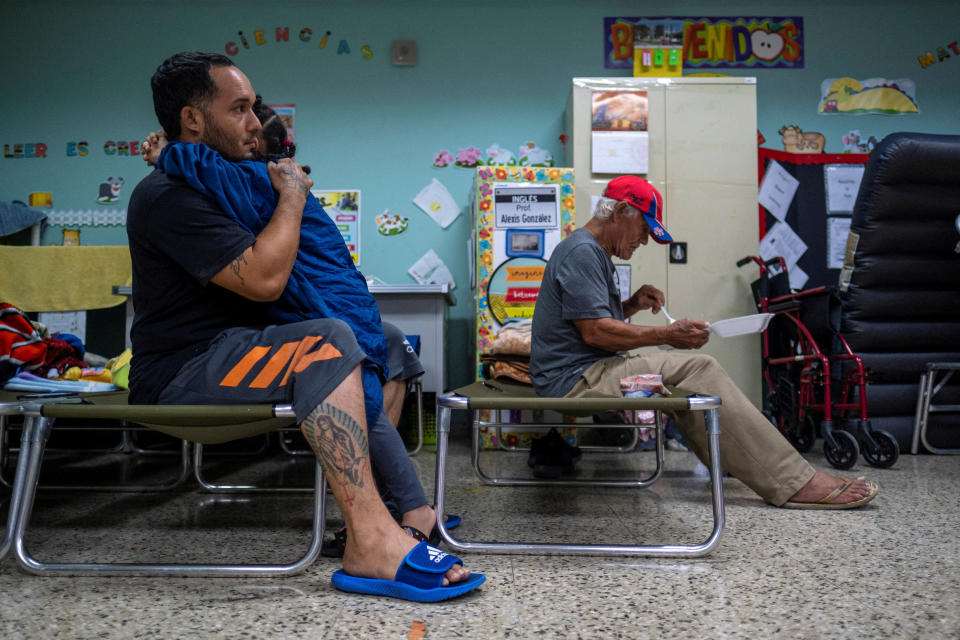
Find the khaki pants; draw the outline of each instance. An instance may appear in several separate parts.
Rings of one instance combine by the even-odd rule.
[[[681,387],[687,390],[720,397],[722,402],[719,412],[721,458],[724,470],[743,482],[768,502],[778,506],[783,504],[812,478],[815,471],[780,433],[749,401],[711,355],[665,353],[630,356],[615,356],[598,361],[589,367],[566,397],[621,397],[619,379],[636,374],[660,374],[665,384]],[[700,460],[707,464],[708,450],[704,424],[699,412],[690,411],[674,415],[677,427]]]

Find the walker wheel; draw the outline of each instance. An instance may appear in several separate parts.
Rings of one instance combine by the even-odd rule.
[[[861,451],[864,458],[871,466],[882,468],[888,468],[894,465],[897,461],[899,457],[899,447],[896,439],[890,432],[883,430],[872,430],[871,434],[877,446],[871,448],[868,443],[864,441]]]
[[[855,464],[860,453],[856,438],[848,432],[840,430],[834,430],[832,434],[836,442],[836,446],[831,445],[830,440],[825,437],[824,446],[824,453],[828,461],[834,468],[841,469],[849,469]]]
[[[816,418],[812,415],[808,415],[803,421],[795,425],[789,439],[797,451],[801,453],[805,453],[810,451],[814,445],[817,437],[818,425]]]

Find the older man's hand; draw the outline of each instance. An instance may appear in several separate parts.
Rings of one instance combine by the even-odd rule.
[[[654,313],[658,313],[664,304],[665,298],[663,292],[652,285],[646,283],[638,289],[627,299],[622,302],[622,306],[625,317],[629,317],[638,311],[649,309]]]
[[[706,344],[709,339],[708,323],[684,318],[673,323],[665,328],[667,335],[666,343],[676,348],[685,349],[696,349],[701,347]]]

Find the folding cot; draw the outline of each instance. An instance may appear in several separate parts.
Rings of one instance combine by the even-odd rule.
[[[23,568],[35,574],[181,576],[270,576],[293,575],[304,571],[319,555],[323,534],[326,484],[319,463],[315,467],[312,537],[307,551],[298,559],[288,564],[155,564],[92,562],[44,562],[33,557],[26,548],[25,535],[30,520],[45,444],[56,419],[88,419],[124,420],[144,425],[172,436],[196,443],[215,444],[262,434],[294,423],[295,417],[291,405],[128,405],[113,394],[82,394],[65,398],[29,399],[0,404],[0,415],[23,415],[24,419],[21,447],[11,496],[5,535],[0,545],[0,559],[11,550]]]
[[[308,493],[313,491],[312,487],[293,486],[273,487],[268,487],[245,484],[230,484],[216,483],[206,478],[203,471],[204,467],[203,462],[204,451],[202,443],[195,443],[193,449],[193,469],[194,477],[201,487],[212,492],[231,493],[235,492],[244,493]],[[408,455],[412,457],[418,454],[422,447],[424,439],[424,418],[422,380],[418,378],[409,382],[407,386],[407,393],[413,393],[416,404],[417,436],[417,445],[412,449],[408,449]],[[280,447],[283,451],[292,456],[305,456],[314,457],[313,451],[307,448],[301,449],[292,448],[284,439],[281,434]],[[281,432],[294,431],[299,433],[299,429],[291,427],[280,429]]]
[[[172,490],[179,488],[188,480],[192,472],[191,443],[184,440],[175,448],[147,449],[138,446],[134,437],[137,432],[149,430],[126,422],[114,424],[90,423],[85,421],[58,425],[58,432],[114,432],[119,434],[116,446],[73,448],[69,445],[56,448],[49,446],[45,447],[46,454],[67,452],[88,455],[119,453],[172,458],[176,457],[180,463],[176,475],[156,482],[146,483],[137,480],[108,484],[86,484],[69,481],[62,484],[40,484],[43,489],[78,491],[105,490],[131,492],[148,492]],[[20,425],[10,423],[6,414],[0,412],[0,484],[11,488],[14,480],[9,475],[8,460],[17,450],[15,446],[15,432],[22,431]],[[23,397],[23,392],[0,391],[0,407],[21,406],[17,399]],[[99,392],[99,402],[125,402],[127,391]],[[14,411],[13,415],[19,415],[20,411]]]
[[[0,404],[0,414],[25,416],[21,449],[13,485],[5,536],[0,544],[0,558],[12,550],[22,567],[36,574],[183,576],[277,576],[301,573],[316,559],[322,543],[326,486],[319,463],[315,468],[314,507],[311,542],[303,557],[284,565],[250,564],[156,564],[89,562],[44,562],[33,557],[26,548],[25,533],[29,524],[45,443],[57,418],[125,419],[192,442],[214,444],[249,437],[290,425],[295,419],[290,405],[172,406],[140,406],[106,401],[91,394],[83,396]],[[444,513],[448,443],[452,409],[483,410],[525,409],[581,413],[628,409],[652,409],[658,411],[703,411],[708,438],[713,518],[712,532],[701,544],[644,546],[485,542],[463,542],[453,538],[438,516],[438,528],[443,540],[457,551],[484,551],[494,553],[561,554],[582,555],[637,555],[667,557],[696,557],[711,553],[721,538],[725,522],[717,414],[720,398],[675,390],[671,397],[642,399],[620,398],[538,398],[529,388],[499,383],[486,386],[476,383],[439,397],[436,478],[436,513]],[[657,421],[657,471],[649,478],[632,484],[644,486],[657,480],[663,463],[662,422]],[[475,445],[479,419],[473,424]],[[577,480],[559,482],[567,484],[588,484]]]
[[[628,555],[668,557],[693,557],[706,555],[714,549],[720,540],[725,524],[717,410],[721,404],[720,398],[674,389],[671,396],[660,398],[538,398],[531,387],[499,381],[491,382],[483,381],[462,387],[438,398],[439,409],[437,433],[436,472],[436,509],[438,514],[444,514],[448,444],[453,409],[472,411],[472,454],[478,475],[479,429],[483,424],[479,412],[486,410],[549,410],[576,415],[586,415],[608,411],[648,409],[656,411],[657,467],[650,477],[637,481],[555,480],[511,479],[504,481],[486,479],[496,484],[523,485],[543,484],[553,486],[611,485],[616,486],[648,486],[659,477],[663,462],[663,429],[659,414],[664,411],[703,411],[709,447],[713,527],[711,534],[701,544],[681,545],[649,545],[645,546],[506,542],[468,542],[455,539],[446,528],[442,518],[438,517],[438,530],[444,542],[455,550],[513,554]],[[523,425],[532,431],[537,425]]]

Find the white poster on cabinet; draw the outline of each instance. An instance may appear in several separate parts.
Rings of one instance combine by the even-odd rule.
[[[648,98],[646,91],[630,90],[594,91],[592,97],[591,131],[592,169],[593,173],[638,174],[647,174],[649,165]]]
[[[592,132],[592,172],[597,173],[630,174],[647,174],[649,170],[648,132]]]

